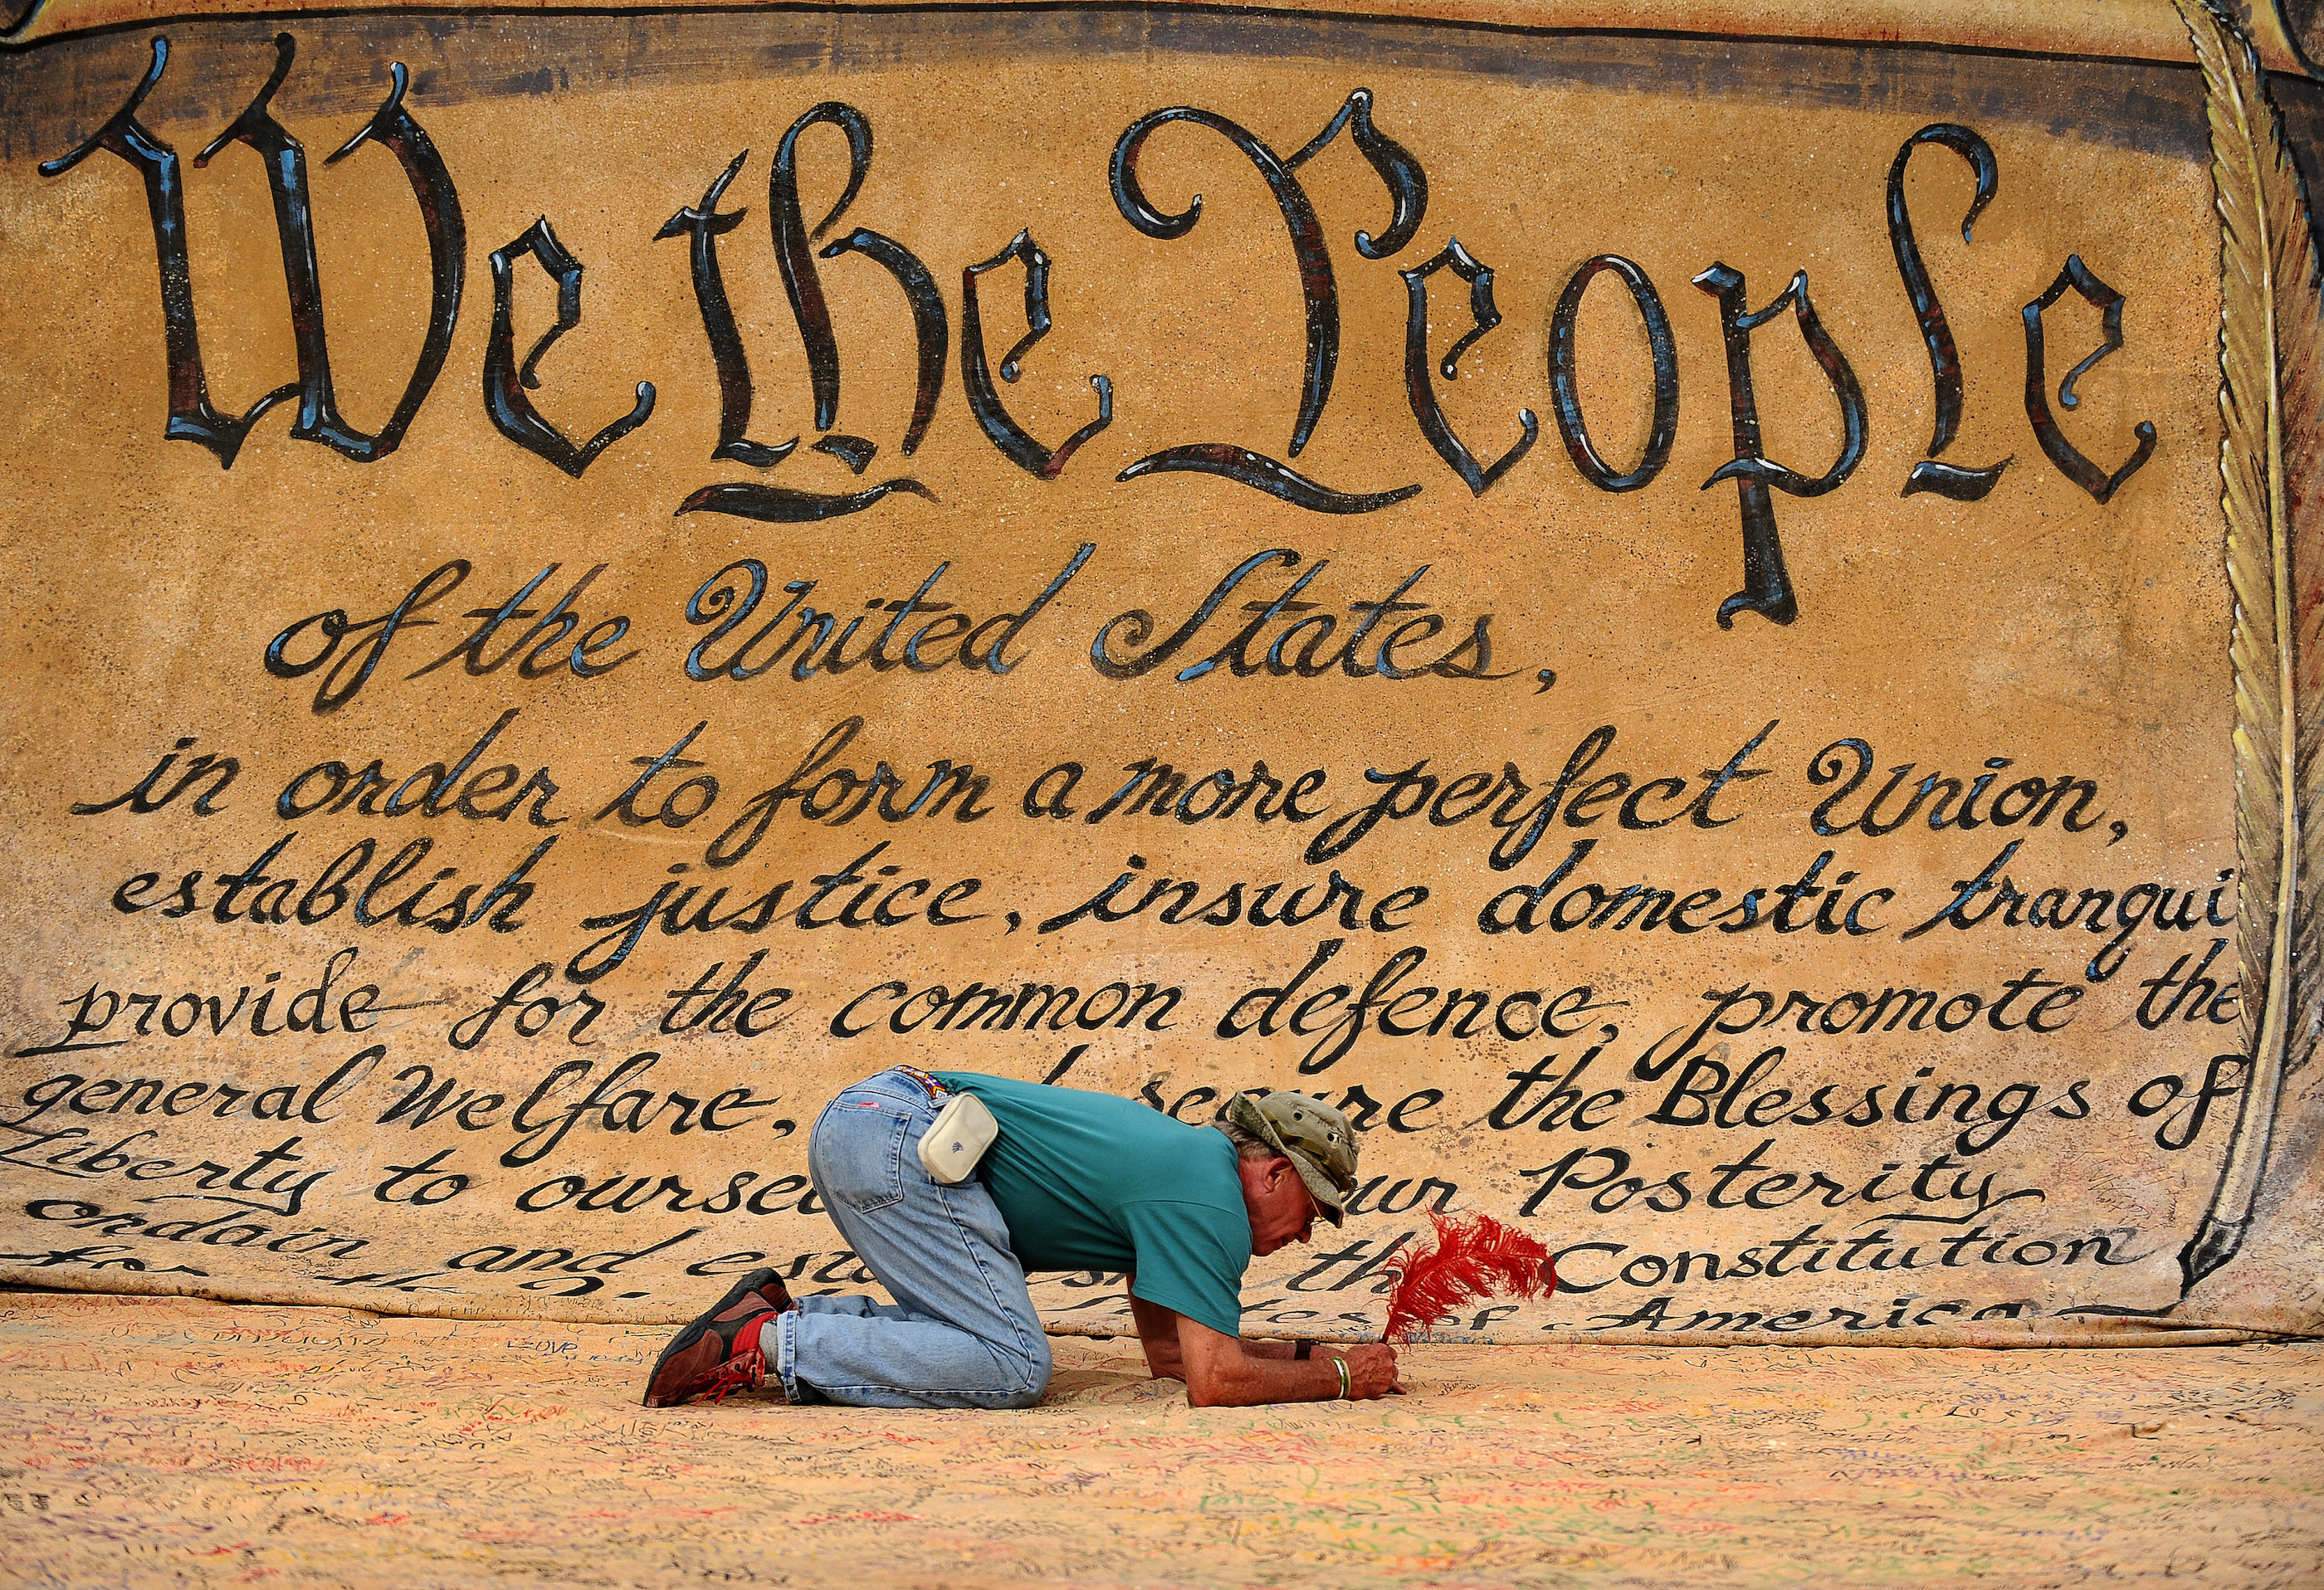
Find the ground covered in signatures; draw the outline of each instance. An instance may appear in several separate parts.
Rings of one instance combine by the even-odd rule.
[[[1040,1409],[996,1414],[793,1409],[769,1396],[651,1413],[635,1402],[661,1329],[404,1319],[312,1308],[218,1305],[185,1300],[0,1294],[0,1582],[14,1585],[444,1585],[1252,1586],[2013,1585],[2314,1586],[2324,1580],[2324,1350],[2309,1344],[2129,1350],[1729,1349],[1425,1346],[1409,1354],[1410,1396],[1360,1405],[1190,1410],[1177,1383],[1148,1381],[1130,1341],[1060,1340],[1056,1384]]]

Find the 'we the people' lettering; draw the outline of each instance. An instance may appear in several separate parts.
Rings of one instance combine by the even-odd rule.
[[[269,107],[295,65],[295,40],[278,34],[276,66],[249,106],[194,159],[197,169],[237,142],[261,156],[283,258],[298,374],[237,415],[214,404],[205,372],[189,261],[183,161],[137,115],[169,65],[168,39],[154,38],[151,66],[120,110],[78,147],[39,168],[53,178],[105,149],[136,168],[145,185],[159,269],[170,395],[164,437],[203,445],[230,469],[258,418],[295,399],[291,435],[365,464],[394,454],[445,366],[466,280],[466,236],[455,180],[438,149],[405,102],[410,77],[399,61],[379,111],[329,161],[374,143],[398,160],[416,200],[430,260],[431,303],[422,349],[391,417],[376,434],[352,427],[337,407],[303,146]],[[1177,123],[1226,138],[1267,183],[1292,245],[1306,329],[1288,459],[1304,450],[1330,401],[1341,349],[1340,290],[1326,229],[1297,172],[1345,131],[1380,180],[1390,207],[1385,230],[1352,232],[1356,254],[1395,269],[1407,290],[1404,383],[1417,437],[1475,496],[1492,491],[1529,452],[1540,428],[1531,408],[1517,412],[1518,438],[1488,464],[1452,428],[1434,383],[1457,379],[1461,356],[1501,325],[1493,269],[1452,236],[1418,265],[1394,264],[1427,223],[1430,183],[1421,160],[1374,124],[1371,91],[1357,87],[1321,132],[1288,156],[1226,115],[1185,105],[1149,111],[1120,134],[1106,167],[1111,195],[1120,216],[1148,239],[1185,239],[1204,214],[1199,194],[1176,212],[1157,206],[1145,186],[1155,140]],[[1812,498],[1840,489],[1863,462],[1871,416],[1849,358],[1818,311],[1804,269],[1756,309],[1746,274],[1715,257],[1691,283],[1718,303],[1735,455],[1702,483],[1735,483],[1741,522],[1743,586],[1715,611],[1722,628],[1745,611],[1786,625],[1799,611],[1771,493]],[[862,475],[879,452],[877,441],[836,430],[844,366],[821,272],[825,264],[860,253],[901,289],[916,356],[913,400],[898,451],[912,456],[934,423],[951,354],[949,316],[933,268],[904,243],[860,226],[817,248],[858,198],[874,164],[874,127],[860,108],[826,100],[800,114],[781,137],[770,173],[770,242],[808,367],[819,450]],[[1668,464],[1682,401],[1675,336],[1659,290],[1641,266],[1605,252],[1574,268],[1555,303],[1545,367],[1550,412],[1575,470],[1598,491],[1622,494],[1649,486]],[[653,384],[640,381],[632,409],[576,444],[532,406],[543,357],[582,317],[584,263],[561,244],[547,216],[491,253],[495,313],[480,388],[496,433],[576,478],[652,417]],[[1969,165],[1976,185],[1962,235],[1999,190],[1999,162],[1985,139],[1968,126],[1935,123],[1907,138],[1886,175],[1886,223],[1899,274],[1930,361],[1936,403],[1932,441],[1901,488],[1970,503],[1989,494],[2013,459],[1975,467],[1943,462],[1965,407],[1961,358],[1921,253],[1904,188],[1907,162],[1925,144],[1950,151]],[[1023,228],[991,258],[962,263],[961,382],[979,431],[1006,461],[1049,482],[1111,420],[1118,390],[1109,375],[1092,374],[1098,415],[1054,448],[1039,442],[1007,411],[987,351],[979,280],[1013,262],[1023,269],[1026,333],[1000,359],[1001,381],[1018,381],[1025,354],[1050,330],[1049,256]],[[2130,455],[2111,469],[2087,456],[2061,427],[2050,391],[2046,318],[2070,290],[2100,315],[2101,344],[2056,382],[2055,408],[2076,408],[2075,381],[2123,344],[2124,295],[2071,253],[2046,290],[2024,307],[2025,420],[2046,459],[2103,505],[2153,456],[2157,432],[2141,420]],[[747,160],[747,151],[652,235],[687,241],[689,273],[721,392],[715,458],[772,471],[800,446],[750,438],[754,387],[716,245],[747,214],[716,207]],[[1589,289],[1600,274],[1615,277],[1647,332],[1653,422],[1640,458],[1625,470],[1607,462],[1592,441],[1580,400],[1575,327]],[[1840,437],[1831,463],[1813,473],[1767,455],[1753,381],[1754,336],[1788,311],[1837,408]],[[1231,440],[1192,440],[1146,455],[1120,470],[1120,483],[1184,471],[1219,476],[1318,514],[1373,513],[1418,495],[1419,481],[1377,492],[1345,491]],[[810,491],[754,479],[712,482],[688,494],[676,510],[798,524],[859,513],[894,495],[934,497],[921,482],[899,474],[844,493]],[[808,227],[798,192],[802,138],[827,125],[846,140],[846,187],[821,222]],[[512,308],[514,264],[528,253],[558,283],[557,322],[519,358]],[[1445,271],[1469,286],[1471,327],[1432,360],[1430,284]]]

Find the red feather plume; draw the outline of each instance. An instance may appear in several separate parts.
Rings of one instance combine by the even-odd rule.
[[[1412,1342],[1425,1334],[1432,1325],[1452,1316],[1461,1305],[1489,1297],[1542,1298],[1554,1291],[1555,1278],[1546,1246],[1522,1232],[1480,1214],[1454,1219],[1431,1213],[1436,1241],[1434,1248],[1409,1254],[1388,1268],[1396,1277],[1385,1336],[1390,1341]]]

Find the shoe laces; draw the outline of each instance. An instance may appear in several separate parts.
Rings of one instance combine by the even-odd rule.
[[[752,1347],[727,1360],[719,1366],[697,1394],[717,1404],[733,1392],[756,1388],[762,1381],[766,1367],[766,1361],[762,1349]]]

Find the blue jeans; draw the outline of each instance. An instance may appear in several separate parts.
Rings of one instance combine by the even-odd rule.
[[[845,1089],[823,1110],[810,1137],[808,1170],[845,1243],[897,1300],[887,1306],[863,1297],[808,1297],[775,1320],[768,1363],[789,1400],[872,1407],[1021,1408],[1038,1402],[1051,1378],[1052,1356],[1000,1211],[979,1179],[946,1187],[933,1181],[918,1163],[918,1144],[943,1101],[902,1071],[888,1071]]]

